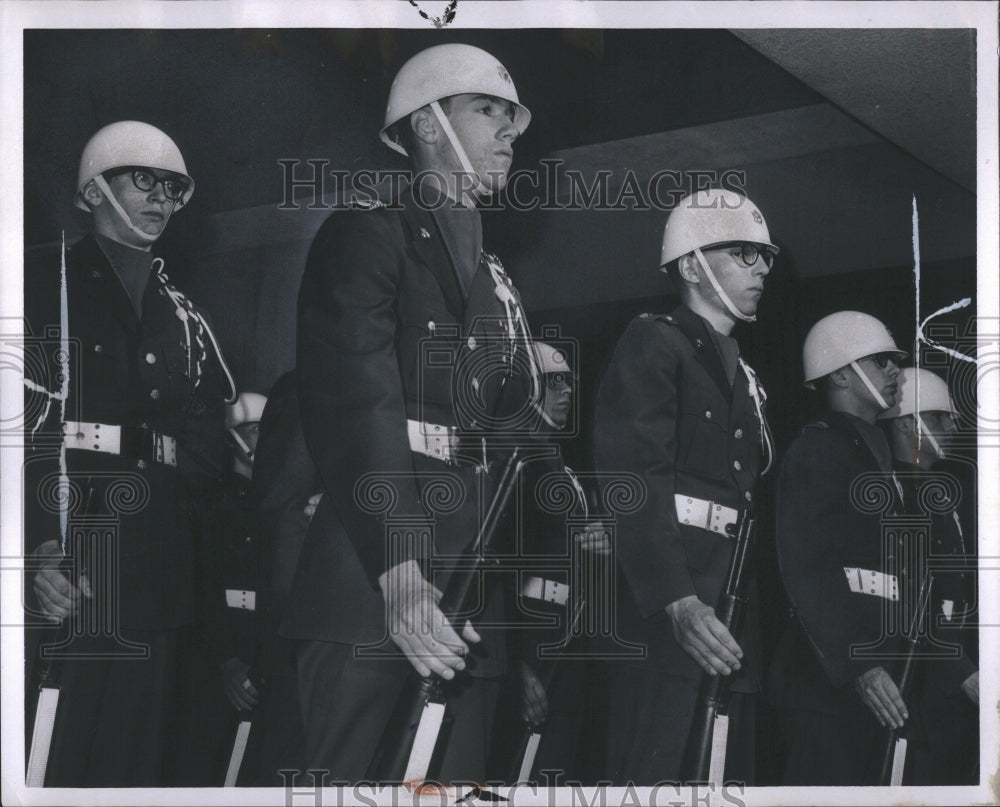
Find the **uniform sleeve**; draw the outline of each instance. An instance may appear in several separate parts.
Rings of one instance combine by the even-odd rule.
[[[616,542],[617,560],[627,580],[640,613],[647,619],[663,610],[669,603],[696,593],[688,569],[674,504],[677,404],[678,355],[665,330],[670,327],[654,320],[634,319],[620,340],[599,389],[595,417],[594,446],[595,465],[600,473],[629,472],[638,474],[644,487],[642,504],[635,512],[617,515]]]
[[[880,541],[876,516],[862,516],[851,505],[849,492],[854,477],[859,471],[850,445],[834,430],[807,428],[790,449],[782,466],[778,482],[776,524],[778,554],[782,579],[792,604],[830,682],[836,687],[846,686],[868,669],[885,664],[877,659],[851,659],[851,646],[877,638],[882,602],[879,598],[851,592],[844,573],[843,551],[847,538],[861,530],[871,532],[872,541]]]
[[[403,387],[396,347],[397,333],[396,300],[405,258],[401,235],[393,230],[392,214],[381,211],[334,212],[318,234],[311,248],[300,292],[298,326],[298,369],[302,424],[307,446],[335,509],[373,586],[389,564],[384,515],[367,512],[355,495],[356,484],[369,473],[386,479],[395,491],[394,515],[423,516],[409,447]],[[393,555],[393,564],[416,556],[416,547],[408,546],[405,554]]]

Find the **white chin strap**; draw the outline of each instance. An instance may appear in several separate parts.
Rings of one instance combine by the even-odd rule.
[[[489,196],[491,192],[484,184],[478,173],[473,167],[466,152],[438,101],[432,101],[430,106],[457,156],[465,172],[474,177],[477,183],[473,190],[478,196],[483,197]]]
[[[745,322],[751,323],[757,320],[756,315],[746,315],[739,310],[724,291],[715,276],[703,254],[700,248],[695,248],[694,252],[704,271],[710,283],[728,311],[734,317]]]
[[[95,184],[99,187],[114,209],[129,229],[141,239],[150,242],[156,241],[160,235],[151,235],[138,228],[131,220],[116,198],[102,175],[98,174],[94,179]],[[169,211],[165,217],[164,224],[169,217]]]
[[[914,413],[915,419],[917,426],[918,449],[921,436],[926,436],[927,439],[936,455],[940,459],[945,458],[946,454],[932,433],[927,427],[918,413]]]
[[[852,360],[850,364],[862,381],[876,402],[882,410],[888,410],[890,406],[885,400],[875,387],[867,375],[861,367],[856,361]]]

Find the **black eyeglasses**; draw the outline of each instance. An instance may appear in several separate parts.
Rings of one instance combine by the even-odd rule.
[[[149,169],[140,167],[127,167],[113,172],[110,176],[116,176],[122,174],[128,174],[137,189],[144,192],[151,192],[158,184],[162,185],[165,197],[171,201],[180,201],[189,188],[189,184],[186,180],[163,176],[159,176]]]
[[[732,243],[719,245],[716,249],[724,249],[730,252],[739,261],[746,267],[750,267],[754,266],[759,258],[763,260],[768,269],[772,267],[774,259],[774,253],[752,242],[730,242]]]
[[[896,354],[890,353],[880,353],[865,357],[872,361],[878,369],[886,369],[891,361],[898,367],[899,365],[899,358]]]

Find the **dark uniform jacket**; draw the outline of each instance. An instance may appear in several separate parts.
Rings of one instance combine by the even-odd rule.
[[[161,629],[185,625],[192,620],[194,595],[194,547],[192,510],[197,497],[220,477],[224,455],[223,408],[227,392],[217,358],[194,319],[189,319],[193,342],[199,334],[207,346],[204,354],[196,342],[189,362],[184,326],[161,278],[153,271],[146,287],[140,322],[121,283],[92,235],[66,249],[68,320],[70,343],[68,398],[64,420],[129,427],[121,454],[66,450],[67,473],[80,494],[75,506],[82,508],[88,486],[94,487],[95,513],[116,516],[118,528],[118,603],[121,626],[146,629]],[[26,260],[24,301],[28,341],[26,347],[26,387],[25,548],[29,553],[46,541],[60,538],[60,516],[52,495],[59,472],[59,447],[62,439],[61,404],[47,393],[60,391],[60,252],[47,250]],[[177,439],[177,464],[175,468],[154,460],[149,433],[135,431],[140,426]]]
[[[507,310],[502,298],[516,295],[505,276],[498,292],[486,258],[481,259],[465,301],[454,267],[432,213],[415,205],[408,190],[394,207],[335,211],[320,229],[310,251],[299,297],[298,366],[303,432],[327,492],[309,529],[281,630],[290,637],[356,643],[379,642],[385,635],[384,602],[376,580],[386,569],[406,559],[461,554],[472,541],[478,524],[478,488],[483,481],[488,494],[492,477],[476,473],[471,462],[451,466],[410,450],[406,419],[464,430],[471,458],[482,459],[479,435],[493,429],[504,398],[512,393],[511,412],[530,412],[523,390],[530,373],[516,365],[526,357],[525,344],[507,341]],[[387,551],[387,526],[399,529],[401,551],[391,557]],[[420,544],[419,535],[433,532],[433,549]],[[431,579],[443,590],[444,580],[432,572]]]
[[[883,633],[889,611],[900,606],[870,590],[883,591],[881,585],[870,583],[872,572],[896,575],[900,595],[906,583],[898,547],[883,542],[883,518],[902,511],[897,487],[878,461],[849,416],[830,411],[804,427],[790,447],[781,467],[777,491],[776,536],[782,579],[796,614],[792,637],[786,637],[776,651],[775,666],[784,705],[833,713],[865,708],[851,684],[870,668],[890,665],[880,656],[852,655],[852,646],[873,645],[890,654],[902,651],[902,639]],[[859,568],[863,592],[852,591],[851,582]]]
[[[619,637],[648,646],[649,660],[667,673],[697,680],[701,670],[676,641],[664,610],[669,603],[693,594],[715,608],[730,564],[734,539],[679,520],[674,495],[697,497],[739,511],[752,505],[761,468],[762,425],[758,420],[745,373],[738,369],[731,386],[705,321],[683,305],[667,316],[644,315],[632,321],[619,341],[598,393],[594,438],[595,461],[599,474],[630,471],[639,475],[645,488],[642,503],[634,512],[617,514],[614,546],[627,595],[618,595],[616,615]],[[733,682],[734,691],[757,691],[759,659],[756,609],[752,597],[742,636],[736,637],[744,651],[743,668]]]

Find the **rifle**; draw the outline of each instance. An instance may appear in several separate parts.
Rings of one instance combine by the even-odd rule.
[[[259,704],[247,716],[238,723],[224,781],[223,787],[235,787],[240,773],[250,734]],[[264,680],[252,670],[248,675],[248,679],[257,690],[260,695],[264,698]]]
[[[39,674],[39,694],[37,702],[25,782],[27,787],[43,787],[45,779],[60,696],[60,676],[62,664],[57,657],[49,657],[44,661]],[[84,515],[93,515],[96,510],[94,486],[88,483],[87,495],[83,509]],[[72,557],[65,555],[59,564],[59,570],[69,577],[72,573],[74,564]],[[80,564],[80,576],[85,575],[86,569]],[[79,545],[74,548],[78,554],[83,549]],[[64,626],[65,620],[60,617],[59,624]]]
[[[512,772],[511,783],[529,782],[534,763],[543,734],[545,722],[535,724],[526,721],[518,747],[518,752],[515,758],[515,768]],[[586,602],[584,596],[578,596],[574,599],[566,634],[565,641],[558,646],[562,647],[569,643],[586,607]],[[547,667],[542,683],[546,693],[550,692],[558,665],[557,659]]]
[[[681,765],[681,780],[687,782],[707,782],[722,783],[724,774],[728,733],[728,707],[731,676],[702,673],[695,713]],[[734,637],[739,636],[744,621],[747,603],[745,567],[749,549],[753,540],[755,522],[748,508],[742,512],[736,527],[735,544],[726,580],[716,608],[716,616]]]
[[[918,594],[914,617],[906,636],[907,650],[903,663],[898,686],[899,692],[904,701],[908,700],[911,692],[918,651],[923,643],[923,638],[931,603],[931,591],[933,583],[933,574],[929,569],[923,578]],[[879,780],[879,785],[901,785],[903,776],[907,751],[907,738],[896,729],[889,729]]]
[[[437,746],[439,734],[445,717],[447,702],[444,680],[434,674],[418,679],[419,683],[405,687],[395,708],[394,715],[369,766],[367,778],[373,781],[420,783],[425,780]],[[504,465],[496,491],[473,542],[465,556],[472,562],[452,574],[438,606],[456,630],[461,628],[456,620],[470,609],[479,574],[487,564],[486,554],[490,548],[496,528],[514,489],[523,461],[519,457],[520,449],[515,447]]]

